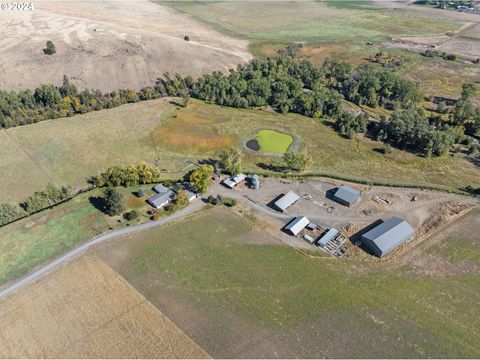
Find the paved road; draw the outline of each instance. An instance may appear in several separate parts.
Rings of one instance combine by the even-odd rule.
[[[116,237],[123,236],[131,234],[159,226],[178,219],[191,214],[200,209],[204,204],[200,199],[196,199],[187,207],[167,217],[158,220],[131,226],[124,228],[108,232],[95,237],[44,266],[20,279],[0,291],[0,299],[5,297],[31,282],[39,278],[67,261],[93,247],[100,243]]]

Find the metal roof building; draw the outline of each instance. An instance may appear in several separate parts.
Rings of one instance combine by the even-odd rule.
[[[161,208],[173,200],[174,196],[174,192],[172,190],[168,190],[167,192],[160,193],[153,196],[148,199],[147,202],[152,206],[157,209]]]
[[[246,175],[242,173],[239,174],[237,174],[229,178],[224,180],[223,183],[230,188],[232,188],[246,181]]]
[[[334,200],[342,204],[342,205],[349,206],[353,205],[358,199],[360,195],[360,191],[359,191],[348,186],[340,186],[333,196]]]
[[[339,232],[339,230],[335,228],[330,228],[325,235],[320,238],[317,242],[318,245],[325,245],[330,241],[335,238],[335,237]]]
[[[288,193],[284,195],[278,200],[274,203],[275,206],[283,212],[284,212],[291,206],[300,198],[297,194],[292,191],[289,191]]]
[[[414,234],[414,229],[403,219],[397,217],[393,217],[379,225],[362,235],[362,243],[373,252],[376,256],[381,257],[386,255],[406,241],[410,239]]]
[[[158,193],[165,193],[169,191],[170,191],[170,189],[166,187],[162,184],[158,184],[153,187],[153,190]]]
[[[197,194],[192,191],[191,191],[187,189],[184,190],[188,193],[187,194],[189,201],[190,201],[194,200],[197,196]]]
[[[290,234],[294,236],[298,235],[310,222],[305,216],[299,216],[297,217],[296,217],[285,226],[284,230]]]

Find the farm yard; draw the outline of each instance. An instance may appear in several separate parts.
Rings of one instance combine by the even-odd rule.
[[[398,1],[256,1],[254,12],[249,1],[137,1],[134,7],[111,0],[86,7],[76,0],[66,5],[44,0],[33,12],[9,14],[0,27],[7,36],[0,40],[1,71],[13,67],[0,81],[0,125],[0,204],[3,218],[13,219],[10,203],[18,203],[50,184],[71,187],[78,195],[57,205],[44,193],[34,195],[52,206],[0,228],[0,358],[480,358],[480,214],[478,198],[473,197],[480,189],[478,133],[468,132],[469,138],[459,136],[471,123],[455,124],[456,133],[440,130],[466,82],[480,82],[480,16],[440,10]],[[98,88],[107,92],[153,85],[165,71],[196,77],[217,70],[223,73],[255,57],[272,57],[281,52],[298,54],[298,59],[309,58],[317,68],[330,56],[356,65],[370,63],[372,80],[396,83],[412,91],[404,102],[375,90],[373,96],[363,96],[350,81],[352,94],[338,91],[343,77],[324,73],[312,84],[307,77],[318,74],[295,63],[254,61],[248,71],[231,71],[234,86],[218,73],[199,81],[163,75],[166,80],[133,96],[105,94],[98,105],[95,92],[83,96],[65,85],[56,90],[58,101],[42,101],[42,89],[16,95],[6,91],[31,88],[45,82],[59,85],[63,72],[79,89]],[[446,152],[432,153],[432,147],[409,147],[408,140],[396,145],[394,136],[377,142],[372,125],[400,104],[405,109],[415,102],[425,113],[422,140],[441,141],[443,135],[453,137]],[[148,163],[156,170],[113,167],[111,177],[102,173],[95,188],[93,178],[113,165]],[[308,103],[329,96],[337,102],[308,113]],[[152,172],[160,171],[160,182],[144,174],[153,184],[138,185],[139,171]],[[58,52],[51,57],[41,53],[47,38],[55,42]],[[214,173],[199,172],[186,183],[190,170],[209,168],[203,164],[215,164]],[[353,113],[351,120],[335,108],[340,103]],[[284,74],[299,71],[303,80],[297,83]],[[77,112],[81,115],[16,126]],[[292,162],[304,155],[306,171]],[[391,248],[374,246],[382,235]],[[299,114],[329,114],[333,117],[310,118]],[[82,100],[82,108],[63,104]],[[480,104],[480,96],[471,95],[473,105]],[[211,181],[205,192],[195,188]],[[347,70],[350,80],[361,74]],[[415,98],[415,82],[423,94]],[[383,224],[387,230],[372,235]],[[115,190],[99,187],[115,184]],[[355,118],[363,110],[367,116]]]
[[[193,162],[217,155],[219,151],[234,145],[241,147],[248,136],[260,128],[271,128],[298,138],[298,146],[307,148],[310,153],[315,155],[308,172],[336,176],[348,176],[354,178],[397,183],[436,185],[457,189],[468,185],[480,186],[479,168],[472,163],[458,157],[444,156],[437,158],[425,158],[394,148],[390,154],[382,154],[378,151],[384,144],[358,135],[353,141],[340,136],[331,128],[331,124],[294,114],[279,114],[266,110],[247,110],[222,107],[191,99],[188,108],[175,108],[166,98],[121,106],[117,108],[5,130],[0,135],[5,141],[0,143],[5,152],[0,161],[0,170],[5,175],[0,181],[1,189],[9,189],[0,193],[0,201],[19,201],[50,183],[72,186],[74,190],[87,186],[87,180],[109,166],[120,163],[127,164],[142,161],[153,163],[161,169],[165,178],[175,179],[180,177],[191,168]],[[244,166],[247,171],[268,173],[278,165],[279,160],[260,153],[244,152]],[[27,177],[26,169],[30,170]]]
[[[54,271],[38,281],[29,285],[0,303],[0,320],[4,325],[0,331],[0,357],[5,358],[108,358],[112,357],[121,358],[209,358],[208,354],[183,333],[174,323],[158,310],[111,269],[95,257],[85,255]]]
[[[400,355],[411,357],[477,357],[480,350],[473,340],[478,337],[478,318],[470,314],[478,312],[478,267],[474,266],[469,273],[458,274],[426,275],[418,271],[419,264],[388,262],[375,264],[353,259],[339,262],[325,257],[313,258],[299,254],[253,224],[261,220],[250,214],[247,219],[224,208],[213,208],[161,228],[106,243],[93,251],[121,275],[213,357],[308,357],[321,355],[327,357],[396,357]],[[423,254],[428,253],[429,243],[425,242],[416,249]]]

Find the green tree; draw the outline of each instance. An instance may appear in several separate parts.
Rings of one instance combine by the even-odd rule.
[[[461,100],[465,101],[469,99],[474,96],[475,96],[477,89],[475,84],[473,83],[465,83],[462,85]]]
[[[55,46],[51,40],[49,40],[46,42],[46,46],[43,50],[44,54],[48,55],[52,55],[56,53],[56,49]]]
[[[10,204],[6,203],[7,204],[0,204],[0,226],[4,225],[13,221],[19,218],[25,214],[19,206],[17,205]]]
[[[209,186],[211,182],[211,178],[213,174],[213,167],[210,165],[204,164],[197,169],[191,172],[190,177],[189,175],[189,180],[192,186],[197,193],[203,193],[207,191]]]
[[[112,216],[119,215],[124,211],[125,207],[124,203],[124,199],[121,193],[116,189],[112,187],[107,187],[104,192],[105,208],[106,213]]]
[[[238,147],[234,147],[226,150],[223,150],[220,154],[220,163],[221,167],[233,175],[242,172],[241,159],[241,153]]]
[[[181,189],[177,192],[175,199],[175,205],[177,208],[181,208],[187,206],[189,203],[189,199],[187,190]]]
[[[290,169],[290,170],[302,172],[304,171],[311,160],[308,154],[298,153],[299,154],[293,153],[288,153],[288,152],[283,155],[283,160],[285,164],[286,168]]]

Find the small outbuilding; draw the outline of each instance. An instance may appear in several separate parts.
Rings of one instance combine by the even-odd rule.
[[[362,235],[362,243],[378,257],[383,257],[408,240],[413,236],[415,232],[408,222],[398,217],[393,217],[379,225]]]
[[[339,232],[339,230],[335,228],[331,228],[317,241],[317,245],[320,246],[324,246],[329,242],[335,238]]]
[[[295,192],[291,191],[290,191],[284,195],[274,203],[274,204],[277,208],[283,212],[284,212],[297,201],[300,199],[300,195],[299,197]]]
[[[224,180],[223,183],[228,187],[232,189],[234,187],[240,185],[244,183],[246,179],[246,175],[242,173],[238,174],[237,174],[229,178]]]
[[[311,222],[304,216],[297,216],[285,226],[284,231],[294,236],[296,236]]]
[[[333,196],[333,199],[337,202],[343,205],[347,206],[351,206],[356,203],[360,195],[360,191],[359,191],[348,186],[342,186],[337,189],[337,190]]]

